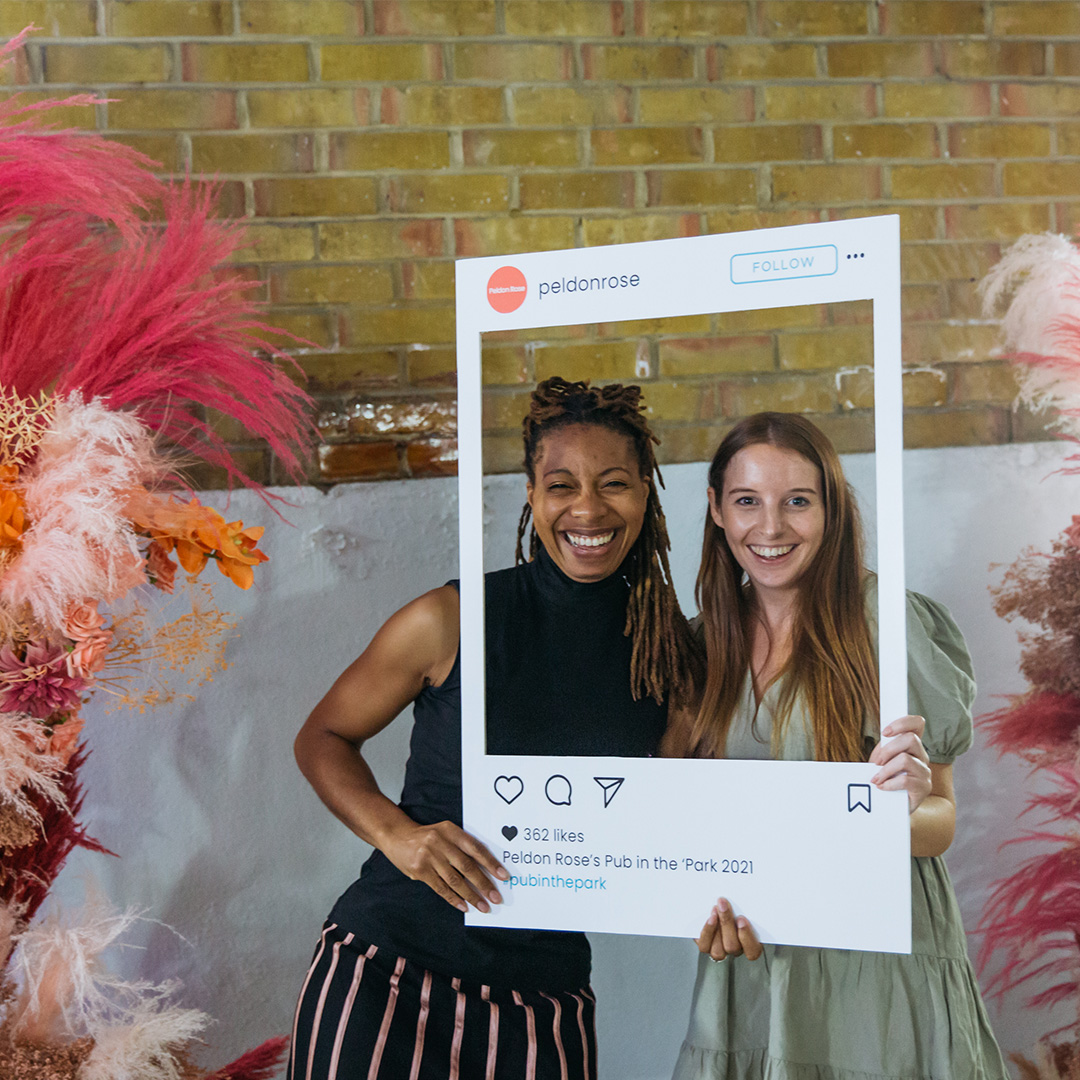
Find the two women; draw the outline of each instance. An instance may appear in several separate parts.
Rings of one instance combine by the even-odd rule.
[[[674,706],[665,751],[703,756],[865,759],[876,739],[872,580],[862,570],[857,512],[835,453],[819,431],[797,417],[767,413],[739,424],[720,447],[710,473],[710,516],[698,585],[708,673],[669,584],[666,531],[655,488],[656,469],[636,387],[591,388],[554,379],[538,387],[524,426],[528,500],[519,528],[519,551],[531,515],[530,562],[487,577],[487,737],[492,753],[645,755],[655,750]],[[394,1077],[596,1077],[588,944],[581,934],[464,928],[461,914],[469,903],[488,911],[507,873],[484,847],[461,830],[457,590],[448,586],[427,594],[394,615],[311,715],[296,743],[299,764],[329,807],[377,851],[331,913],[300,996],[290,1066],[293,1080],[355,1075]],[[1006,1074],[978,998],[942,854],[952,837],[953,803],[949,763],[970,742],[971,667],[958,632],[943,608],[913,594],[908,604],[912,708],[929,717],[924,749],[921,717],[903,717],[884,731],[898,738],[871,753],[882,787],[906,789],[912,809],[914,952],[912,957],[776,947],[762,952],[749,925],[721,902],[706,924],[691,1024],[676,1073],[679,1078],[1002,1077]],[[381,795],[359,752],[363,743],[413,702],[412,750],[400,807]]]
[[[890,743],[877,744],[875,644],[876,579],[863,570],[858,510],[833,447],[819,430],[799,415],[764,413],[739,422],[721,443],[710,468],[705,540],[697,587],[708,669],[698,709],[679,712],[664,742],[667,753],[687,756],[871,761],[880,766],[873,780],[883,788],[907,791],[911,815],[913,950],[911,956],[767,945],[761,960],[727,955],[730,933],[715,911],[699,942],[701,956],[688,1033],[675,1071],[676,1080],[880,1080],[884,1077],[1001,1080],[1009,1076],[990,1029],[966,951],[962,923],[942,855],[952,840],[955,817],[951,764],[971,743],[972,666],[960,633],[944,607],[916,593],[907,593],[909,708],[918,713],[885,726]]]

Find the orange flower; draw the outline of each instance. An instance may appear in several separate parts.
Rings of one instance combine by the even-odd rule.
[[[264,533],[264,528],[259,526],[243,529],[242,521],[236,521],[225,526],[220,536],[218,552],[219,569],[242,589],[249,589],[254,581],[253,567],[267,561],[269,557],[255,546]]]
[[[0,467],[0,548],[21,546],[21,537],[26,528],[25,509],[21,494],[11,486],[17,480],[18,470],[13,464]]]
[[[185,505],[171,496],[163,498],[142,490],[130,493],[127,513],[137,531],[148,536],[167,553],[175,552],[180,565],[190,574],[199,574],[210,558],[217,560],[221,571],[240,587],[247,590],[253,582],[253,567],[269,559],[256,546],[264,531],[260,526],[244,529],[242,521],[226,523],[224,517],[214,509],[201,505],[195,497]]]

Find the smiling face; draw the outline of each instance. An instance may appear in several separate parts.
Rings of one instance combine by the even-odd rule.
[[[581,582],[598,581],[616,572],[642,531],[650,483],[642,477],[632,438],[603,426],[574,424],[552,430],[542,438],[534,463],[534,478],[527,483],[527,497],[537,534],[556,565],[571,579]]]
[[[760,594],[779,598],[794,596],[799,581],[820,550],[826,525],[821,473],[813,463],[795,451],[761,442],[745,446],[731,458],[724,472],[722,494],[709,487],[710,512],[716,525],[723,529],[732,554]]]

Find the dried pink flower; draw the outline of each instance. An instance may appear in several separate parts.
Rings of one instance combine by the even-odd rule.
[[[82,717],[77,715],[71,715],[63,723],[52,726],[49,744],[49,755],[59,759],[66,767],[78,744],[78,738],[84,726],[84,721]]]
[[[0,710],[7,712],[23,712],[43,720],[56,711],[75,711],[80,703],[79,695],[87,686],[86,680],[69,674],[65,649],[42,642],[29,642],[21,659],[9,643],[0,648]]]
[[[174,592],[174,579],[178,567],[169,557],[164,547],[156,541],[152,541],[146,552],[146,562],[145,569],[151,583],[158,589],[169,594]]]
[[[76,642],[73,650],[67,654],[67,672],[72,677],[88,680],[104,666],[105,656],[113,638],[113,634],[110,630],[97,632],[92,636]]]
[[[97,602],[89,600],[72,608],[65,619],[64,632],[67,637],[74,641],[82,641],[94,636],[104,624],[105,618],[97,611]]]

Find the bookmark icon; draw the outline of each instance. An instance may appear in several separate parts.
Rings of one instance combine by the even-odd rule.
[[[862,809],[867,813],[871,813],[871,785],[865,784],[852,783],[848,785],[848,794],[847,807],[849,814],[857,809]]]

